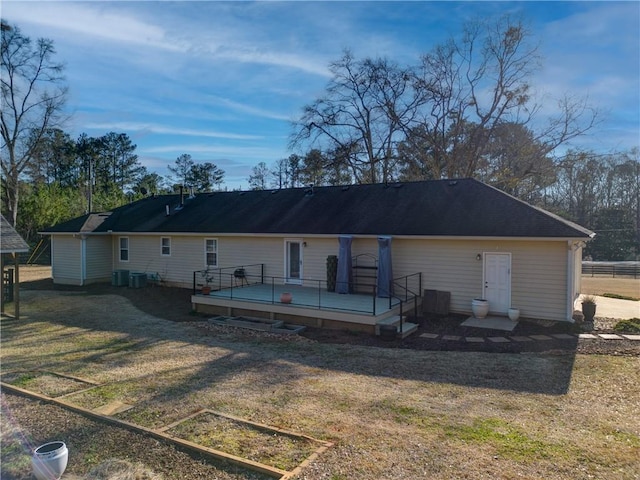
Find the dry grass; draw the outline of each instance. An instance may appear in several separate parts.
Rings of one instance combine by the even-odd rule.
[[[626,278],[596,277],[582,276],[582,293],[592,295],[601,295],[607,293],[620,295],[633,298],[640,298],[640,279]]]
[[[116,400],[135,407],[117,417],[151,428],[166,426],[200,409],[214,410],[337,443],[304,470],[299,478],[309,480],[438,478],[443,479],[521,478],[538,479],[632,479],[640,477],[640,358],[561,354],[497,354],[462,352],[435,352],[322,344],[301,338],[243,333],[222,328],[204,331],[194,324],[168,322],[140,312],[120,296],[87,296],[79,293],[24,291],[23,319],[2,324],[2,371],[50,370],[108,384],[104,387],[66,398],[95,407]],[[87,475],[87,463],[79,462],[69,467],[72,474]],[[147,460],[146,467],[157,472],[157,466]]]

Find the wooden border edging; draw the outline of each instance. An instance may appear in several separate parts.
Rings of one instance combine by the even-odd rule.
[[[292,479],[323,453],[333,446],[333,443],[313,438],[309,436],[251,421],[227,414],[207,409],[203,409],[163,427],[156,429],[151,429],[95,412],[60,399],[76,392],[56,398],[34,392],[0,381],[0,387],[21,395],[62,407],[84,416],[118,427],[124,428],[134,432],[148,435],[159,440],[166,441],[194,453],[229,462],[266,475],[282,480]],[[201,414],[210,414],[225,418],[249,425],[262,430],[275,432],[280,434],[313,442],[321,445],[316,450],[291,471],[284,470],[207,447],[164,433],[176,426]],[[104,385],[70,376],[58,374],[54,372],[43,372],[50,374],[82,381],[95,385],[81,391],[89,390]]]
[[[96,413],[92,411],[69,403],[64,401],[33,392],[0,381],[0,387],[18,394],[65,408],[81,415],[138,433],[145,434],[157,439],[168,442],[195,453],[201,454],[216,459],[230,462],[272,477],[280,479],[284,477],[289,478],[290,472],[272,467],[264,464],[206,447],[168,435],[160,431],[146,428],[124,421]]]

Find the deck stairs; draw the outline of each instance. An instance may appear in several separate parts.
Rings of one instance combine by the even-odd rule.
[[[385,326],[395,326],[397,329],[397,338],[403,339],[412,334],[416,332],[418,328],[418,324],[413,323],[406,321],[406,315],[403,319],[402,323],[400,315],[395,315],[377,321],[376,323],[375,332],[377,336],[381,335],[380,327],[384,325]]]

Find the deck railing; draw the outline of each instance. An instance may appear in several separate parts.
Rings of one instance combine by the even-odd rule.
[[[264,283],[264,264],[251,264],[241,266],[214,268],[210,268],[193,272],[193,293],[196,294],[198,289],[204,286],[209,286],[213,291],[217,291],[240,286],[254,285]]]
[[[262,301],[274,304],[281,303],[280,294],[284,291],[295,289],[296,285],[291,283],[292,279],[278,276],[268,276],[264,274],[264,264],[254,264],[229,267],[213,268],[193,272],[193,293],[197,294],[202,286],[209,285],[213,292],[225,291],[225,298],[236,300]],[[376,285],[352,282],[349,286],[349,291],[370,297],[371,300],[367,308],[344,307],[329,297],[326,279],[303,278],[298,280],[304,285],[305,290],[314,289],[315,295],[297,295],[294,305],[308,308],[327,309],[376,315],[379,310]],[[414,300],[413,288],[419,288],[421,281],[420,273],[394,279],[394,285],[399,293],[390,297],[388,305],[390,309],[400,306],[402,316],[403,303]],[[270,285],[270,294],[265,298],[261,298],[254,292],[250,292],[244,288],[256,285]]]
[[[421,295],[422,289],[422,275],[421,271],[416,273],[400,277],[393,279],[393,294],[390,298],[390,309],[391,307],[392,296],[400,301],[400,332],[402,332],[403,324],[404,320],[403,315],[403,309],[405,302],[408,306],[409,302],[413,302],[414,317],[418,317],[418,300]]]

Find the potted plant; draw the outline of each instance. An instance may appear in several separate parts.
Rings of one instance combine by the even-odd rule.
[[[204,285],[202,286],[201,293],[204,295],[209,295],[211,292],[211,288],[210,284],[213,280],[213,272],[207,268],[206,270],[201,271],[202,279],[203,277]]]
[[[481,319],[485,318],[489,311],[489,302],[485,299],[481,298],[477,298],[472,300],[472,311],[475,318]]]
[[[587,295],[582,298],[582,312],[584,317],[584,321],[592,323],[594,319],[596,311],[596,298],[590,295]]]
[[[518,321],[520,314],[520,310],[517,308],[512,307],[508,309],[508,316],[510,320],[514,322]]]

